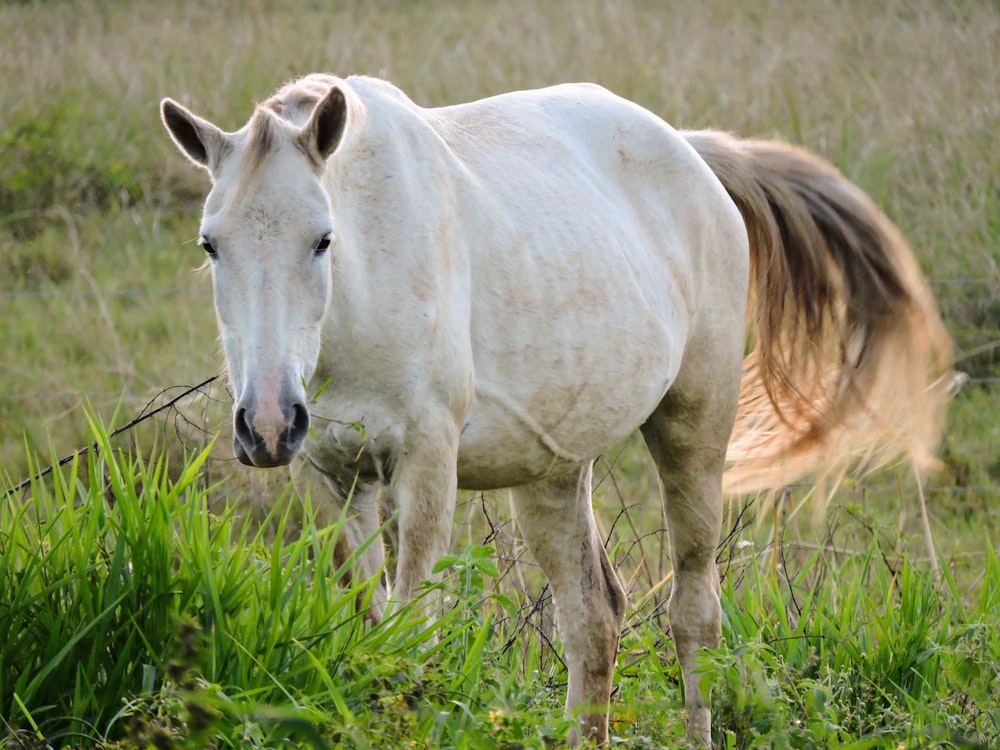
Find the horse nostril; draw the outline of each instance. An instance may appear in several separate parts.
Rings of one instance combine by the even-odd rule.
[[[255,465],[253,456],[256,452],[256,440],[252,425],[252,412],[248,412],[247,408],[239,405],[234,412],[233,422],[234,440],[234,455],[243,463],[251,466]]]
[[[246,444],[251,445],[255,442],[253,428],[250,422],[251,417],[249,417],[246,407],[239,407],[234,414],[234,429],[238,438]]]
[[[294,446],[304,440],[308,433],[310,424],[310,420],[308,408],[303,403],[295,403],[293,406],[293,419],[288,434],[288,444]]]

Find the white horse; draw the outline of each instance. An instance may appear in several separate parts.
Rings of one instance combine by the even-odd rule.
[[[239,460],[262,468],[293,463],[297,484],[337,515],[354,487],[337,558],[342,560],[379,529],[378,494],[386,491],[399,511],[399,552],[393,600],[407,600],[447,549],[458,488],[511,488],[518,527],[552,587],[569,676],[566,710],[582,715],[584,737],[607,740],[609,694],[627,599],[596,530],[590,502],[593,459],[639,428],[659,469],[675,576],[669,611],[684,682],[690,737],[710,742],[710,711],[696,671],[696,654],[720,639],[720,605],[715,553],[722,525],[724,468],[730,490],[778,488],[807,472],[836,472],[860,459],[867,466],[904,454],[927,463],[946,407],[950,343],[911,252],[891,223],[832,166],[797,148],[709,132],[677,132],[650,112],[595,85],[574,84],[508,94],[456,106],[425,110],[384,80],[313,74],[288,84],[257,108],[244,128],[227,133],[169,99],[162,101],[162,121],[181,151],[212,176],[199,241],[209,256],[219,325],[235,397],[234,446]],[[361,555],[357,575],[377,577],[385,555],[377,543]],[[383,580],[370,617],[378,620],[391,593]]]

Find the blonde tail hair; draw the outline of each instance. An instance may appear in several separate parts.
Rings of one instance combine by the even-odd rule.
[[[778,142],[740,139],[716,131],[685,132],[685,136],[722,182],[742,214],[750,240],[751,277],[748,303],[747,346],[736,424],[728,451],[727,492],[775,491],[809,474],[838,483],[849,469],[869,470],[906,456],[920,473],[934,465],[951,388],[952,344],[915,259],[901,233],[859,188],[848,181],[835,167],[807,151]]]

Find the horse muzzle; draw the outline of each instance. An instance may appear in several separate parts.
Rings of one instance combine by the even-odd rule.
[[[239,461],[247,465],[262,468],[267,468],[287,465],[298,451],[309,431],[310,420],[308,408],[303,400],[298,399],[282,402],[277,408],[262,409],[254,399],[243,398],[234,410],[234,454]]]

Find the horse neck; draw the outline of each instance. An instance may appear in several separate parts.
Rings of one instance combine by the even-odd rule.
[[[333,271],[333,308],[330,318],[331,327],[349,323],[364,329],[392,324],[391,313],[404,317],[418,311],[434,319],[449,302],[439,290],[453,287],[456,275],[467,274],[467,261],[457,241],[456,193],[461,176],[454,155],[413,103],[393,97],[382,97],[366,91],[364,126],[355,130],[328,161],[324,182],[330,197],[338,236]]]

